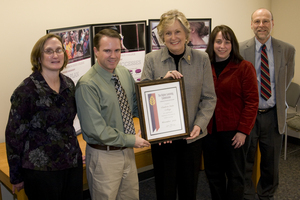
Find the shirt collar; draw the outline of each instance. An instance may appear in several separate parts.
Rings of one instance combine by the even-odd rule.
[[[265,44],[266,46],[267,51],[269,51],[271,48],[272,41],[271,38],[273,37],[270,36],[268,40],[267,40]],[[261,46],[264,44],[262,44],[258,41],[256,37],[255,36],[256,51],[259,52],[261,51]]]
[[[41,72],[37,71],[34,71],[30,76],[30,77],[38,90],[42,90],[46,92],[49,91],[53,91],[49,86],[42,75]],[[66,76],[65,76],[60,73],[59,75],[60,79],[60,92],[61,92],[68,88],[72,86],[72,83],[67,80]]]
[[[101,67],[98,63],[97,61],[94,66],[94,67],[97,72],[105,81],[109,83],[111,80],[113,74],[114,72],[114,74],[118,75],[118,65],[115,69],[113,73],[112,73],[109,72]]]
[[[190,47],[186,45],[185,54],[184,52],[183,59],[185,59],[188,64],[191,64],[191,58],[192,52],[192,48],[190,48]],[[162,50],[162,56],[161,60],[162,62],[168,59],[169,58],[171,58],[170,53],[169,55],[167,47],[164,47]]]

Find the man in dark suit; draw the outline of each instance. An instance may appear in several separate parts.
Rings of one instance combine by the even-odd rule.
[[[251,15],[251,27],[255,35],[255,37],[240,44],[240,52],[244,59],[249,61],[256,67],[259,95],[259,108],[256,120],[255,125],[247,139],[245,146],[247,154],[246,161],[246,178],[245,176],[246,186],[244,196],[245,199],[255,199],[255,186],[252,181],[252,172],[258,141],[260,146],[261,156],[261,166],[260,164],[261,175],[257,187],[257,192],[259,199],[274,199],[274,193],[278,186],[279,182],[279,161],[283,138],[282,135],[285,131],[286,121],[286,91],[294,75],[295,58],[295,48],[291,45],[271,37],[272,29],[274,25],[273,16],[269,10],[265,9],[258,9]]]

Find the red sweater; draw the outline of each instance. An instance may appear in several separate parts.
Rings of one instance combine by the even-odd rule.
[[[257,113],[259,100],[258,95],[258,90],[256,72],[254,66],[249,62],[244,59],[241,63],[237,64],[230,62],[224,69],[221,73],[218,78],[217,78],[213,64],[212,63],[212,68],[215,90],[217,98],[217,102],[215,110],[216,127],[218,132],[223,131],[232,131],[236,130],[249,135],[254,125]],[[212,118],[208,126],[208,132],[212,134],[212,127],[214,118]]]

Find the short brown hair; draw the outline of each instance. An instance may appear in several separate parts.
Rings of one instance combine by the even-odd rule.
[[[164,42],[164,36],[163,38],[164,32],[166,27],[172,25],[175,21],[177,19],[179,21],[183,28],[186,34],[186,40],[189,41],[190,25],[188,21],[183,13],[178,11],[179,10],[171,10],[161,15],[160,20],[160,21],[157,27],[158,33],[160,40]]]
[[[208,54],[211,62],[215,62],[216,61],[215,57],[214,46],[215,38],[220,31],[225,39],[230,41],[231,42],[232,48],[230,54],[230,60],[236,63],[240,63],[243,59],[239,52],[239,44],[235,35],[232,29],[229,27],[225,25],[220,25],[215,27],[210,35],[206,51]]]
[[[120,41],[120,48],[121,46],[121,38],[120,34],[116,31],[112,29],[106,28],[107,29],[103,29],[96,34],[93,40],[93,44],[96,49],[99,50],[100,44],[101,43],[99,43],[102,37],[105,36],[114,38],[118,38]]]
[[[41,62],[42,54],[44,50],[44,46],[47,40],[54,37],[55,38],[57,38],[60,42],[62,46],[62,47],[64,50],[63,46],[61,37],[57,35],[50,33],[49,33],[39,39],[34,46],[31,52],[31,57],[32,71],[42,71],[42,67]],[[68,63],[68,56],[66,52],[64,51],[64,61],[63,65],[60,70],[61,71],[65,68]]]

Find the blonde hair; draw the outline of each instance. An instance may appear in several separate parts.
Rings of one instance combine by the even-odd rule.
[[[163,41],[164,43],[164,32],[166,28],[167,27],[171,25],[176,21],[174,20],[178,20],[182,26],[186,34],[186,40],[189,41],[190,25],[188,21],[183,13],[178,11],[179,10],[171,10],[161,15],[159,24],[157,25],[158,34],[162,42]]]

